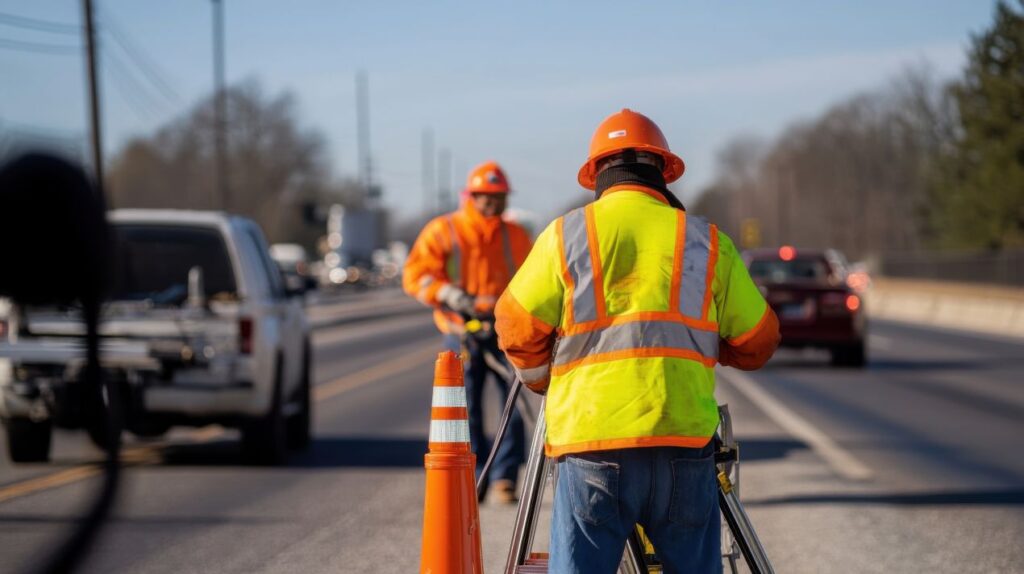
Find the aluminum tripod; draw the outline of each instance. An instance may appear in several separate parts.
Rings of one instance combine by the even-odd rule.
[[[728,528],[722,539],[723,557],[733,574],[738,574],[738,558],[742,556],[752,574],[775,574],[772,566],[738,498],[739,467],[738,462],[738,447],[733,439],[731,419],[726,405],[720,409],[721,421],[721,435],[716,435],[716,464],[718,469],[719,501],[725,524]],[[510,574],[547,573],[547,555],[532,552],[540,508],[548,476],[555,482],[557,469],[544,454],[544,444],[546,425],[542,403],[535,427],[513,534],[504,572]],[[619,572],[623,574],[645,574],[652,571],[660,571],[653,554],[649,554],[642,532],[637,528],[628,539]],[[510,395],[509,405],[514,403],[515,397]]]

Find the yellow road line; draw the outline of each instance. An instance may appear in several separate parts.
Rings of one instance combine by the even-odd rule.
[[[86,465],[71,468],[55,473],[14,484],[0,490],[0,502],[23,496],[44,490],[50,489],[76,482],[102,473],[101,467],[94,465]]]
[[[381,363],[316,386],[313,390],[313,400],[320,402],[387,377],[408,371],[435,357],[438,351],[435,341],[425,347],[420,343],[395,350],[395,355],[403,358]],[[26,480],[0,488],[0,503],[16,498],[80,481],[101,474],[102,470],[98,464],[85,464],[50,474]],[[160,451],[170,445],[155,445],[124,449],[121,453],[123,464],[132,466],[157,463],[160,459]],[[220,425],[209,425],[188,433],[185,437],[193,442],[206,442],[221,437],[226,431]],[[432,378],[432,372],[423,375]]]
[[[188,433],[187,438],[194,442],[200,443],[207,442],[220,437],[224,434],[226,429],[218,425],[208,425]]]

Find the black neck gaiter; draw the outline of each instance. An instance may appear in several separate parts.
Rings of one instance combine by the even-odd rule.
[[[685,211],[685,208],[679,199],[668,189],[661,171],[657,166],[641,163],[627,163],[606,168],[597,175],[595,188],[596,198],[600,198],[603,193],[611,187],[623,184],[636,184],[656,190],[663,195],[672,207]]]

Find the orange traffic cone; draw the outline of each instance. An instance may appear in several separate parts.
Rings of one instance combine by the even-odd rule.
[[[476,459],[471,450],[462,363],[455,353],[447,351],[438,355],[435,370],[429,441],[429,453],[425,455],[426,485],[421,563],[421,574],[482,574],[482,558],[479,516],[474,477]]]

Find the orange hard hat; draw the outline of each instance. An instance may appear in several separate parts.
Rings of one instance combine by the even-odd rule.
[[[471,170],[468,176],[465,191],[466,194],[477,193],[509,193],[510,189],[506,175],[498,163],[492,161],[488,161],[477,166]]]
[[[625,108],[605,119],[598,127],[591,139],[589,157],[578,173],[578,182],[585,188],[592,190],[596,188],[597,166],[598,161],[626,149],[649,152],[661,156],[664,160],[663,174],[667,184],[680,178],[686,168],[682,159],[670,151],[667,141],[659,127],[648,117]]]

